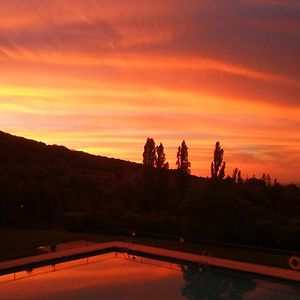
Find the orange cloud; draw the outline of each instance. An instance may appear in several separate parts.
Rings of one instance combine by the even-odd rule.
[[[300,7],[295,1],[236,1],[235,5],[217,1],[190,1],[188,7],[185,3],[170,1],[125,1],[68,0],[22,1],[18,0],[0,1],[0,129],[50,143],[63,144],[73,149],[140,162],[146,136],[153,136],[157,142],[163,142],[171,165],[175,167],[176,147],[186,138],[189,147],[193,174],[208,176],[214,143],[219,139],[224,146],[229,175],[234,167],[239,167],[250,176],[267,172],[283,181],[300,181],[298,170],[300,114],[300,86],[299,57],[300,47],[298,36]]]

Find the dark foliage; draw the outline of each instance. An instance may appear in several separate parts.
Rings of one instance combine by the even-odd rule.
[[[191,164],[188,157],[188,148],[184,140],[183,140],[182,144],[178,148],[177,156],[177,160],[176,164],[178,169],[181,173],[190,174],[191,170],[190,171]]]
[[[223,160],[224,151],[221,147],[219,142],[216,142],[213,160],[211,164],[211,175],[213,179],[223,179],[225,176],[225,168],[226,164]]]
[[[169,169],[169,165],[167,161],[166,163],[166,157],[164,151],[164,147],[162,143],[160,143],[160,145],[156,147],[157,157],[157,162],[156,167],[159,169]]]
[[[153,138],[150,138],[148,137],[144,147],[143,159],[143,163],[145,166],[152,167],[156,167],[157,161],[156,148],[155,143]]]
[[[251,178],[243,182],[237,172],[234,178],[228,177],[223,180],[212,180],[208,178],[201,178],[185,174],[188,182],[183,194],[178,188],[178,170],[168,170],[164,168],[147,168],[147,175],[143,165],[69,150],[61,146],[51,146],[0,132],[0,225],[39,228],[58,228],[63,227],[78,231],[92,231],[107,228],[116,227],[188,236],[237,243],[300,250],[298,243],[300,236],[300,189],[295,185],[282,186],[278,182],[271,184],[267,176],[261,179]]]

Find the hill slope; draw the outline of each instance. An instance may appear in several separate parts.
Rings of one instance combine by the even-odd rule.
[[[72,151],[62,146],[49,146],[43,143],[0,132],[0,182],[1,200],[0,223],[5,224],[41,224],[50,225],[59,222],[58,218],[62,213],[71,212],[81,212],[102,209],[109,203],[113,208],[113,200],[117,200],[115,195],[122,194],[134,179],[139,177],[142,170],[142,165],[117,159],[98,156],[76,151]],[[118,190],[122,187],[122,192]]]
[[[0,158],[6,162],[13,161],[36,163],[47,165],[51,163],[63,163],[71,165],[75,167],[91,169],[96,169],[102,171],[117,171],[126,168],[131,168],[135,169],[140,167],[140,165],[135,163],[107,157],[93,155],[78,151],[70,150],[64,146],[50,145],[21,137],[19,137],[0,131]]]
[[[252,178],[238,184],[229,177],[221,181],[182,175],[173,170],[146,169],[140,164],[73,151],[61,146],[52,146],[0,132],[0,226],[41,227],[63,227],[74,230],[93,230],[112,227],[133,228],[140,230],[172,234],[188,235],[193,237],[274,247],[295,249],[300,237],[300,190],[296,185],[283,186],[279,184],[269,185],[261,180]]]

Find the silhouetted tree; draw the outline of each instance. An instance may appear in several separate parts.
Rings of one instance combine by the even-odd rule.
[[[261,180],[263,181],[266,186],[271,186],[272,184],[270,175],[268,174],[263,173]]]
[[[143,160],[143,164],[146,166],[152,167],[156,167],[157,160],[155,143],[153,138],[150,138],[148,137],[144,147]]]
[[[191,170],[190,169],[191,165],[188,158],[188,148],[184,140],[183,140],[182,144],[178,148],[177,156],[177,160],[176,164],[178,169],[181,173],[188,174],[190,174]]]
[[[164,147],[162,143],[160,143],[160,145],[156,147],[157,155],[157,160],[156,167],[159,169],[168,169],[169,167],[169,165],[167,161],[166,163],[166,159],[164,151]]]
[[[156,146],[157,156],[157,161],[156,168],[154,171],[154,184],[151,193],[153,193],[152,207],[153,207],[152,211],[159,212],[160,212],[167,208],[169,204],[168,192],[169,186],[169,175],[168,168],[169,170],[169,165],[166,161],[163,144],[161,142],[160,144],[157,148]]]
[[[152,212],[156,209],[157,205],[157,193],[158,195],[157,188],[157,174],[154,169],[157,165],[157,157],[156,153],[157,149],[155,145],[154,139],[148,137],[145,144],[144,149],[143,157],[144,171],[143,192],[142,205],[142,209],[147,212]]]
[[[237,182],[237,180],[239,169],[237,168],[236,167],[233,171],[232,178],[234,182]]]
[[[241,170],[239,170],[237,176],[237,182],[238,184],[242,184],[244,181],[241,175]]]
[[[240,170],[237,168],[236,167],[233,171],[233,173],[232,177],[233,181],[239,184],[243,183],[243,180],[241,174],[241,170]]]
[[[219,142],[217,142],[215,146],[214,154],[214,158],[211,164],[211,174],[212,178],[217,179],[215,178],[222,179],[225,177],[225,167],[226,163],[224,162],[223,161],[224,150],[221,147]]]
[[[178,178],[177,176],[178,182],[179,196],[180,196],[178,200],[181,201],[181,197],[185,197],[187,193],[189,184],[190,174],[190,167],[191,165],[188,158],[188,148],[184,140],[183,139],[182,145],[178,147],[177,158],[177,162],[176,162],[178,173]]]

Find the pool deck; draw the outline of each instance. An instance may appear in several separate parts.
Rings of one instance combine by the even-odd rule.
[[[300,272],[298,271],[263,265],[226,259],[211,256],[207,256],[179,251],[160,248],[132,243],[117,241],[112,242],[83,244],[79,242],[75,248],[62,247],[61,250],[58,244],[57,251],[8,261],[0,262],[0,274],[16,272],[17,270],[35,267],[41,264],[50,264],[62,260],[70,258],[71,259],[81,255],[94,255],[106,251],[127,251],[139,254],[139,255],[148,254],[166,258],[197,263],[202,263],[224,268],[257,274],[291,281],[300,282]]]

